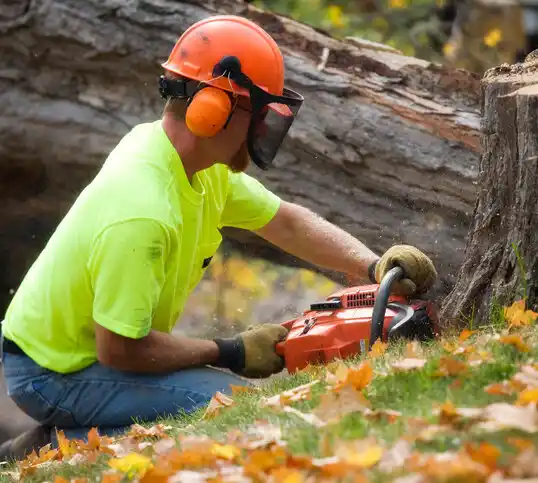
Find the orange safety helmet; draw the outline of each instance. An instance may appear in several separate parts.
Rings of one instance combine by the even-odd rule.
[[[178,75],[180,79],[171,80],[160,76],[160,91],[163,98],[174,97],[189,99],[185,122],[193,133],[199,136],[213,136],[226,127],[235,108],[238,96],[249,97],[252,108],[252,118],[247,140],[250,158],[262,169],[267,169],[271,163],[296,116],[304,98],[284,86],[284,63],[282,54],[273,38],[259,26],[246,18],[228,15],[220,15],[204,19],[190,26],[179,38],[166,61],[162,65],[165,70]]]

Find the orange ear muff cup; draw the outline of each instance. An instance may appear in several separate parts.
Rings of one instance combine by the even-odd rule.
[[[186,124],[192,133],[200,137],[211,137],[215,135],[224,127],[232,109],[232,103],[229,96],[225,91],[211,87],[206,87],[196,93],[187,109],[186,116]]]

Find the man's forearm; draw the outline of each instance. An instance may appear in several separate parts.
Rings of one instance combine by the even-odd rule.
[[[167,373],[177,371],[186,368],[215,363],[219,356],[219,350],[216,343],[210,340],[196,339],[173,335],[152,330],[147,336],[141,339],[128,339],[101,328],[97,336],[97,347],[103,348],[99,354],[100,363],[119,370],[142,373]]]
[[[276,218],[264,228],[258,231],[258,234],[287,252],[318,266],[346,274],[351,281],[368,280],[368,268],[372,262],[378,260],[379,256],[354,237],[335,225],[325,220],[306,208],[293,204],[284,202]]]

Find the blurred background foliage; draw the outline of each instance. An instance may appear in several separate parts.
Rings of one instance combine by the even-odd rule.
[[[343,38],[347,36],[354,36],[389,45],[401,51],[405,54],[437,61],[442,60],[442,46],[448,38],[442,31],[440,19],[435,18],[435,10],[445,0],[353,0],[349,1],[327,0],[257,0],[252,2],[255,6],[291,17],[296,20],[325,30],[335,37]]]

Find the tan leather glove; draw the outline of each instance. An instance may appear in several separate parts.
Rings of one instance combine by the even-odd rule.
[[[418,249],[409,245],[395,245],[387,250],[378,261],[375,267],[375,278],[378,284],[387,272],[396,266],[400,266],[405,271],[406,277],[393,285],[392,291],[394,294],[409,295],[424,293],[432,286],[438,275],[431,259]]]
[[[263,324],[248,329],[233,338],[227,339],[214,339],[219,348],[220,356],[214,366],[227,368],[240,375],[250,378],[264,378],[283,370],[285,366],[285,360],[276,353],[276,343],[285,340],[289,330],[280,325],[272,324]]]

